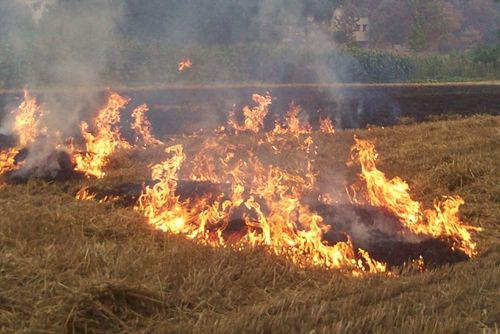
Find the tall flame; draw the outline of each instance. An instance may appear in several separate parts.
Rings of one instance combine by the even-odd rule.
[[[233,116],[229,121],[229,125],[233,127],[237,132],[249,131],[257,133],[263,128],[265,116],[269,113],[269,106],[272,102],[272,98],[268,95],[264,96],[256,94],[252,96],[253,101],[257,104],[254,108],[250,108],[248,105],[243,108],[244,123],[240,125],[236,121]]]
[[[101,178],[105,176],[104,167],[108,162],[109,156],[119,148],[125,148],[130,147],[128,143],[122,139],[119,131],[120,113],[121,109],[125,107],[130,100],[113,92],[109,95],[107,105],[100,110],[94,122],[95,135],[90,132],[87,122],[81,122],[81,127],[82,135],[85,140],[86,151],[74,153],[74,157],[76,165],[76,170],[83,172],[87,175]]]
[[[44,115],[42,108],[38,104],[35,98],[29,94],[28,90],[24,90],[24,98],[20,105],[11,112],[14,114],[14,122],[12,128],[13,133],[17,136],[17,142],[16,146],[0,152],[0,175],[20,167],[20,164],[16,164],[15,157],[21,149],[29,146],[34,143],[36,139],[39,135],[47,133],[47,129],[42,125],[41,120]]]
[[[163,143],[157,139],[152,135],[151,130],[151,125],[150,121],[146,117],[146,113],[150,110],[146,104],[143,104],[134,109],[132,116],[134,120],[131,126],[134,131],[135,131],[137,136],[136,141],[142,140],[142,141],[145,146],[156,145]]]
[[[361,177],[366,182],[367,198],[371,205],[385,208],[398,217],[403,225],[414,233],[436,237],[446,237],[452,239],[455,247],[471,257],[477,254],[476,245],[473,241],[469,231],[479,231],[479,228],[466,225],[461,221],[458,215],[459,208],[464,202],[460,196],[446,198],[441,202],[435,202],[433,209],[424,210],[421,203],[412,199],[409,190],[408,184],[398,177],[389,180],[376,166],[377,154],[374,146],[371,142],[355,138],[355,144],[351,151],[353,159],[359,161],[361,168]]]
[[[19,147],[25,147],[34,142],[37,136],[42,132],[46,132],[46,128],[41,128],[39,121],[43,115],[42,109],[39,106],[35,98],[31,96],[27,90],[24,91],[24,100],[15,111],[16,115],[13,129],[19,138]]]

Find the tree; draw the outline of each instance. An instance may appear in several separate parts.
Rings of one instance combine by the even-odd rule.
[[[408,1],[392,0],[382,0],[379,4],[372,12],[370,16],[371,27],[369,31],[371,40],[376,44],[385,45],[403,44],[407,43],[411,27],[411,20],[410,9],[408,5]]]
[[[336,42],[341,43],[349,43],[353,41],[354,37],[355,30],[356,32],[359,15],[356,9],[356,7],[352,5],[344,5],[336,9],[333,15],[331,27],[333,31],[333,36]]]

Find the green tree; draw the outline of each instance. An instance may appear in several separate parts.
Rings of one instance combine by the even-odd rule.
[[[428,44],[428,40],[426,35],[422,27],[419,23],[413,23],[411,27],[410,34],[408,39],[408,43],[410,47],[413,51],[422,51],[426,49]]]

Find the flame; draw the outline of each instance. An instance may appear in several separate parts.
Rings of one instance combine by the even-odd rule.
[[[42,110],[37,103],[36,99],[30,95],[26,89],[24,92],[24,100],[15,111],[16,116],[13,128],[14,132],[19,136],[19,147],[25,147],[33,143],[39,134],[48,130],[40,125],[39,121],[44,114]]]
[[[182,72],[192,67],[193,64],[191,60],[187,59],[183,59],[185,60],[181,60],[178,64],[178,71],[181,72]]]
[[[332,244],[325,241],[325,234],[332,228],[303,199],[309,194],[317,194],[317,172],[313,169],[317,150],[310,125],[299,117],[303,109],[292,103],[282,125],[277,121],[273,130],[261,135],[272,98],[255,94],[251,97],[257,106],[243,108],[243,124],[238,123],[233,116],[228,120],[228,126],[217,129],[214,135],[204,139],[200,149],[188,157],[181,144],[165,148],[168,159],[151,167],[151,178],[157,183],[144,189],[135,208],[145,216],[149,224],[160,230],[179,235],[216,247],[234,247],[238,249],[250,247],[262,247],[273,254],[284,257],[302,267],[315,266],[346,271],[354,275],[387,272],[387,265],[372,258],[367,251],[355,247],[347,234],[346,240]],[[366,185],[365,200],[372,205],[383,208],[399,218],[402,234],[406,231],[420,235],[449,240],[453,248],[462,251],[470,257],[477,255],[476,245],[470,233],[481,229],[466,225],[459,218],[459,207],[465,203],[459,196],[445,198],[441,201],[435,201],[433,209],[424,209],[421,203],[412,199],[408,183],[397,177],[389,180],[376,166],[377,154],[371,142],[355,138],[355,144],[351,150],[351,161],[361,164],[361,178]],[[70,144],[77,170],[98,178],[105,177],[104,169],[110,157],[117,149],[131,146],[121,138],[119,127],[121,110],[129,103],[129,99],[111,92],[106,105],[99,112],[93,123],[94,133],[90,132],[88,123],[81,122],[81,130],[85,145],[85,152],[79,152]],[[19,139],[19,146],[0,152],[0,174],[16,168],[15,157],[21,148],[31,144],[42,134],[47,133],[40,120],[44,113],[33,98],[26,91],[24,100],[16,111],[14,130]],[[283,153],[290,144],[302,150],[305,164],[291,171],[261,162],[253,149],[263,143],[269,144],[275,154]],[[145,114],[149,108],[144,104],[134,109],[132,128],[145,146],[161,144],[151,133],[151,125]],[[199,182],[208,181],[220,188],[182,200],[178,192],[181,179]],[[248,132],[257,139],[254,146],[230,140],[227,129],[233,129],[235,133]],[[330,119],[320,119],[320,131],[332,135],[335,131]],[[80,200],[96,199],[95,195],[85,186],[77,192],[76,198]],[[317,198],[324,203],[335,203],[335,198],[328,194],[319,194]],[[420,258],[413,263],[418,268],[424,268],[424,259]],[[103,202],[116,199],[110,196],[99,200]]]
[[[326,119],[320,118],[320,132],[327,134],[333,134],[335,133],[335,129],[332,122],[330,118],[324,118]]]
[[[287,257],[300,266],[321,266],[332,269],[346,270],[356,275],[366,272],[386,272],[386,265],[370,258],[367,252],[360,249],[355,250],[350,240],[329,245],[322,240],[329,227],[323,223],[323,218],[310,209],[307,205],[300,202],[302,194],[313,187],[310,177],[291,174],[275,166],[265,167],[250,150],[245,160],[235,158],[235,154],[230,154],[231,146],[227,146],[226,150],[217,147],[216,138],[206,142],[212,150],[217,149],[223,156],[208,163],[214,168],[205,170],[205,174],[199,176],[198,171],[188,168],[188,179],[204,179],[218,181],[229,189],[211,201],[207,197],[196,200],[181,201],[176,192],[182,167],[187,158],[181,145],[169,147],[166,151],[170,158],[152,167],[152,179],[158,182],[153,186],[146,188],[140,198],[136,209],[145,215],[149,223],[160,230],[184,236],[216,247],[234,246],[238,248],[258,246],[263,246],[275,254]],[[244,226],[237,232],[231,232],[232,216],[243,210],[244,214],[240,218]],[[216,172],[215,161],[223,171],[217,175],[209,175]]]
[[[134,109],[132,116],[134,120],[131,126],[134,131],[136,132],[137,136],[136,141],[139,141],[139,137],[142,138],[142,141],[145,146],[149,146],[162,144],[162,142],[158,140],[152,135],[151,130],[151,122],[147,119],[145,114],[149,110],[147,104],[143,104]]]
[[[253,101],[257,104],[253,109],[248,106],[243,107],[244,124],[239,125],[234,118],[234,114],[229,120],[229,124],[236,132],[236,133],[240,132],[249,131],[257,133],[263,128],[265,116],[269,113],[269,106],[272,102],[270,95],[262,96],[263,95],[254,94],[252,97]]]
[[[119,197],[117,196],[110,195],[104,196],[101,198],[97,199],[97,195],[89,190],[89,187],[85,186],[80,189],[75,195],[75,199],[81,201],[92,200],[96,200],[100,203],[112,202],[119,199]]]
[[[89,132],[89,125],[85,122],[81,122],[81,129],[82,135],[85,140],[86,152],[78,152],[74,153],[74,157],[76,165],[75,169],[84,173],[88,176],[93,176],[99,178],[106,176],[103,168],[107,163],[110,155],[115,152],[117,148],[127,148],[131,146],[122,139],[119,131],[120,113],[121,109],[128,105],[129,99],[123,97],[113,92],[109,96],[107,105],[100,110],[94,121],[94,128],[97,131],[95,135]]]
[[[11,148],[3,151],[0,151],[0,175],[12,170],[16,167],[15,160],[16,155],[20,152],[15,148]]]
[[[283,126],[277,121],[273,130],[270,134],[271,137],[268,136],[269,139],[273,136],[281,135],[290,134],[294,136],[298,136],[311,133],[312,129],[308,122],[301,122],[299,118],[299,114],[303,111],[299,105],[292,103],[288,111],[285,116],[285,125]]]
[[[91,193],[90,194],[88,187],[83,187],[76,193],[75,198],[78,200],[91,200],[95,199],[96,195]]]
[[[387,179],[383,172],[377,169],[376,165],[377,155],[374,145],[368,141],[355,138],[355,144],[352,150],[352,159],[359,161],[361,168],[361,177],[366,183],[367,199],[370,204],[387,209],[400,219],[401,223],[412,232],[437,238],[441,237],[453,239],[453,247],[461,250],[470,257],[477,255],[476,244],[473,240],[469,231],[479,231],[480,228],[465,225],[460,219],[458,214],[459,208],[465,202],[459,196],[447,197],[442,201],[435,201],[434,208],[425,210],[420,202],[413,200],[409,192],[409,187],[407,183],[398,177]]]
[[[308,123],[302,123],[299,118],[301,108],[292,104],[283,126],[279,123],[257,143],[268,142],[279,154],[287,141],[293,140],[305,152],[306,164],[302,171],[292,173],[276,166],[265,166],[251,149],[242,144],[230,142],[226,132],[217,132],[217,136],[207,137],[197,152],[189,160],[181,145],[169,147],[165,151],[170,157],[163,162],[152,167],[152,179],[157,182],[154,186],[146,187],[135,209],[144,214],[150,224],[158,229],[217,247],[234,247],[239,248],[261,246],[273,253],[287,258],[301,266],[319,266],[347,271],[355,275],[386,272],[387,265],[371,258],[367,251],[355,248],[350,238],[346,241],[329,244],[323,238],[331,227],[323,222],[323,218],[301,200],[305,194],[316,189],[316,174],[313,167],[316,147],[311,135],[312,130]],[[417,234],[438,238],[443,237],[452,239],[453,247],[463,251],[470,256],[477,254],[469,230],[475,229],[462,223],[458,217],[458,208],[463,202],[459,197],[450,197],[435,206],[433,210],[423,210],[421,204],[411,199],[408,185],[400,179],[387,180],[382,172],[377,169],[375,163],[377,157],[373,144],[357,139],[352,151],[352,158],[360,162],[362,169],[362,178],[367,184],[367,200],[370,204],[387,209],[401,220],[402,228]],[[256,107],[243,109],[244,123],[240,125],[231,117],[228,126],[237,132],[246,131],[260,133],[271,100],[269,96],[253,95]],[[181,175],[183,180],[208,181],[221,186],[220,192],[213,194],[201,194],[200,198],[184,200],[176,193]],[[330,134],[335,131],[329,119],[320,121],[320,130]],[[336,200],[326,195],[320,195],[321,201],[332,202]],[[423,259],[418,259],[419,267],[423,267]],[[239,224],[237,229],[232,224]]]
[[[48,129],[41,124],[41,120],[44,115],[42,108],[38,104],[35,98],[31,96],[27,90],[24,90],[24,98],[20,105],[11,112],[14,114],[14,122],[12,128],[13,133],[17,136],[18,141],[15,147],[0,151],[0,175],[15,169],[20,168],[21,164],[18,164],[14,161],[16,156],[22,148],[26,148],[35,142],[36,138],[42,134],[46,134]]]

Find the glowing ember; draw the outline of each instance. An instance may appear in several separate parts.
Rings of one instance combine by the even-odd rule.
[[[162,144],[162,142],[158,140],[152,135],[151,130],[151,125],[150,121],[146,118],[146,114],[149,109],[146,104],[143,104],[134,109],[132,116],[134,120],[131,126],[136,133],[137,134],[136,141],[142,140],[143,145],[145,146]]]
[[[182,72],[192,67],[193,64],[191,60],[187,59],[183,60],[178,63],[178,71],[181,72]]]
[[[90,193],[88,189],[88,187],[83,187],[76,193],[75,198],[78,200],[93,200],[95,197],[95,195]]]
[[[399,178],[387,179],[382,171],[377,169],[376,164],[377,155],[373,143],[355,138],[356,143],[352,150],[353,158],[361,163],[361,176],[366,183],[367,193],[367,199],[371,205],[385,208],[397,216],[406,227],[414,233],[436,237],[447,237],[452,239],[456,248],[461,250],[471,257],[477,254],[476,245],[472,240],[470,231],[479,231],[479,228],[466,225],[461,221],[458,215],[458,208],[465,202],[459,197],[449,197],[440,202],[436,202],[433,209],[423,210],[421,203],[414,200],[410,197],[408,184]]]
[[[115,93],[111,93],[106,106],[100,110],[98,115],[94,121],[94,129],[97,131],[95,135],[89,132],[89,127],[86,122],[82,122],[81,127],[82,135],[86,142],[86,150],[82,153],[75,153],[74,157],[76,165],[75,169],[84,173],[89,176],[94,176],[98,178],[104,177],[105,173],[103,170],[108,161],[109,156],[119,148],[126,148],[130,146],[127,142],[122,139],[119,131],[120,113],[121,109],[129,102],[129,100]]]

